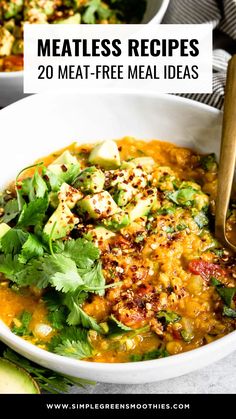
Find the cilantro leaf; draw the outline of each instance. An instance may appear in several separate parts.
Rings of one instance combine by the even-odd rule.
[[[52,287],[43,297],[44,303],[45,303],[48,310],[48,320],[49,320],[52,327],[56,329],[61,330],[66,326],[66,319],[68,315],[68,309],[63,304],[63,294],[58,292],[54,289]]]
[[[64,328],[65,324],[66,312],[66,308],[63,306],[58,308],[53,311],[50,311],[48,314],[48,319],[51,325],[54,329],[62,330]]]
[[[120,329],[123,331],[127,331],[125,332],[129,331],[133,330],[133,329],[129,327],[117,320],[113,314],[110,317],[110,318],[116,325]]]
[[[209,224],[209,222],[208,217],[203,213],[205,212],[200,211],[196,216],[195,214],[194,221],[195,221],[199,228],[203,228],[205,226]]]
[[[22,247],[27,240],[29,234],[25,232],[20,229],[15,228],[11,228],[1,239],[1,250],[6,254],[12,254],[14,255],[20,252]]]
[[[234,318],[236,318],[236,310],[228,307],[226,306],[224,306],[223,309],[223,316]]]
[[[224,286],[221,282],[214,277],[212,277],[211,280],[211,284],[213,285],[225,304],[229,307],[231,307],[232,302],[236,293],[236,287],[228,287]]]
[[[63,303],[63,295],[55,290],[56,289],[51,288],[47,293],[43,295],[43,299],[49,311],[53,311],[59,308]]]
[[[23,311],[19,319],[19,320],[21,324],[20,326],[16,326],[15,324],[11,330],[12,332],[17,335],[20,336],[30,335],[31,333],[31,331],[29,329],[29,325],[31,321],[32,317],[32,315],[30,312],[24,311]]]
[[[230,307],[234,297],[236,293],[236,287],[223,287],[217,286],[216,288],[218,293],[221,297],[225,304],[229,307]]]
[[[133,362],[138,362],[143,361],[156,359],[165,357],[169,356],[169,354],[166,349],[153,349],[155,350],[142,354],[132,354],[130,357],[130,361]]]
[[[216,155],[213,153],[206,155],[201,157],[200,162],[201,165],[204,170],[208,171],[212,171],[212,170],[217,168]]]
[[[58,354],[71,357],[80,359],[86,357],[92,356],[93,349],[88,339],[88,331],[79,327],[65,327],[59,334],[54,336],[51,340],[49,346],[49,350]]]
[[[22,248],[21,252],[19,256],[19,261],[22,263],[26,263],[31,259],[37,257],[43,256],[44,252],[44,247],[37,237],[32,234],[29,234],[27,239],[23,245]]]
[[[180,333],[184,341],[188,343],[192,341],[191,340],[194,338],[193,334],[192,334],[186,330],[181,330],[181,332]]]
[[[88,341],[86,342],[80,341],[74,342],[76,341],[69,341],[68,339],[63,342],[63,343],[58,345],[55,349],[55,353],[56,353],[63,356],[75,358],[77,359],[81,359],[92,356],[92,350],[91,346]]]
[[[19,213],[18,201],[14,197],[14,199],[9,200],[6,204],[4,208],[4,214],[1,218],[0,220],[1,224],[3,222],[7,223],[16,218],[16,217]]]
[[[1,254],[0,257],[0,272],[4,274],[8,279],[15,280],[15,273],[21,270],[22,269],[22,265],[19,263],[17,255],[13,256],[10,254],[5,255]]]
[[[67,318],[67,323],[72,326],[81,325],[86,328],[92,329],[98,331],[96,332],[101,332],[102,330],[100,326],[97,323],[95,319],[85,313],[83,309],[81,308],[81,304],[87,296],[87,293],[81,292],[81,293],[73,295],[74,294],[67,294],[65,299],[65,303],[70,310],[70,313]]]
[[[81,275],[82,276],[85,286],[91,291],[89,292],[94,292],[98,294],[99,295],[104,295],[105,291],[105,279],[102,272],[102,266],[100,262],[97,262],[92,268],[82,275],[82,272]]]
[[[71,259],[67,257],[62,254],[56,254],[55,256],[51,256],[51,262],[53,267],[55,267],[55,272],[50,281],[52,285],[57,289],[55,290],[61,291],[65,293],[74,291],[80,286],[84,284],[82,279],[78,272],[75,262]]]
[[[20,286],[27,286],[34,285],[40,288],[45,288],[50,284],[50,280],[57,271],[55,267],[52,263],[52,255],[45,255],[36,259],[31,259],[26,265],[20,264],[20,268],[17,266],[11,278],[13,280]]]
[[[162,310],[157,313],[157,318],[164,322],[166,324],[168,324],[176,322],[180,320],[181,318],[181,316],[176,313],[172,311],[168,311]]]
[[[24,205],[18,221],[18,226],[24,227],[33,226],[41,222],[45,216],[45,213],[48,207],[48,199],[46,198],[38,198],[33,201],[32,201],[27,204],[25,203]]]
[[[107,19],[112,15],[112,11],[104,5],[102,4],[101,0],[89,0],[86,4],[86,9],[83,15],[82,16],[83,22],[87,24],[95,24],[97,20],[97,18],[100,19]]]
[[[64,251],[68,257],[69,257],[74,260],[77,266],[82,269],[86,269],[92,267],[94,261],[98,259],[100,254],[100,252],[98,248],[92,243],[84,239],[78,238],[80,239],[67,241],[64,248]]]
[[[195,195],[197,191],[195,189],[191,188],[184,188],[173,192],[167,193],[167,198],[173,202],[178,205],[185,206],[191,206],[193,203]]]
[[[33,177],[24,179],[22,183],[21,193],[24,195],[28,195],[30,201],[34,201],[37,198],[44,198],[46,193],[48,190],[47,185],[43,178],[39,175],[38,170],[36,170]]]

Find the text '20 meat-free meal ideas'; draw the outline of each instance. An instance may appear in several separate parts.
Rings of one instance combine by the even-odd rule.
[[[127,137],[116,142],[110,140],[94,145],[72,145],[41,160],[32,167],[24,169],[1,196],[0,253],[0,317],[11,329],[13,333],[43,349],[65,356],[96,362],[119,362],[142,361],[169,356],[200,347],[233,331],[236,324],[236,301],[235,268],[233,256],[214,239],[214,207],[217,185],[217,165],[214,154],[200,155],[189,149],[181,148],[169,143],[157,141],[146,142]],[[228,213],[227,234],[233,241],[236,229],[236,210],[233,201]]]

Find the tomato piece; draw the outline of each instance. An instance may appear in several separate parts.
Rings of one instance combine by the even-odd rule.
[[[189,270],[191,273],[199,275],[204,279],[208,281],[213,277],[220,278],[218,277],[226,276],[226,271],[219,266],[219,265],[201,260],[192,260],[189,264]]]

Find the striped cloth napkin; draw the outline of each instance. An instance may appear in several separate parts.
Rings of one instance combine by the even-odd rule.
[[[236,0],[170,0],[170,4],[164,18],[163,23],[170,24],[189,24],[212,23],[214,28],[214,40],[213,63],[213,94],[181,94],[181,96],[187,97],[215,107],[222,110],[224,99],[224,92],[226,77],[227,65],[232,53],[236,53]]]

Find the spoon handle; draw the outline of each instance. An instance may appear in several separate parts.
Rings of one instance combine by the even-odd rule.
[[[218,180],[218,184],[216,204],[215,232],[216,236],[223,244],[227,244],[227,240],[225,236],[225,229],[226,217],[230,199],[234,175],[236,156],[236,54],[231,59],[229,63],[227,75],[227,81],[225,95],[224,111],[221,146],[219,167]]]

